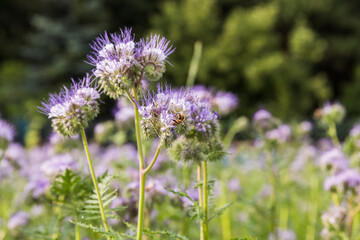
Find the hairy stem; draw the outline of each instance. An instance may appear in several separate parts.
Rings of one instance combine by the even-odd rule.
[[[202,186],[199,186],[198,189],[199,206],[202,212],[203,208],[203,190]],[[202,183],[202,174],[201,163],[198,163],[197,168],[197,179],[199,184]],[[204,221],[201,220],[200,225],[200,240],[205,240],[204,231]]]
[[[135,122],[136,136],[138,152],[139,162],[139,180],[140,184],[139,195],[138,216],[137,235],[136,239],[141,240],[142,238],[143,227],[144,221],[144,214],[145,192],[145,180],[144,167],[144,163],[142,145],[140,129],[140,116],[138,111],[138,107],[134,103]],[[137,95],[137,90],[133,88],[133,95],[136,102],[138,100]]]
[[[335,146],[340,146],[340,145],[337,135],[336,124],[334,123],[330,123],[328,131],[328,133],[333,142]]]
[[[147,168],[143,170],[143,174],[146,175],[151,169],[155,163],[159,154],[161,149],[161,146],[160,141],[159,143],[154,156],[150,164],[148,165],[150,166],[145,167]]]
[[[203,209],[204,213],[204,218],[205,218],[203,227],[204,235],[204,240],[208,240],[209,239],[208,228],[208,179],[207,162],[205,161],[203,161],[203,185],[204,203]]]
[[[83,142],[84,149],[87,157],[91,175],[93,182],[98,198],[99,206],[102,219],[104,227],[107,232],[109,231],[109,229],[106,218],[102,201],[98,186],[92,163],[89,152],[88,145],[84,129],[82,129],[81,132],[81,134]],[[110,239],[109,237],[106,239]]]

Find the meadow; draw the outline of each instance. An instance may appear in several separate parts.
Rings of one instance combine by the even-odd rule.
[[[116,33],[104,33],[94,40],[87,60],[94,70],[82,78],[69,80],[57,93],[52,93],[39,104],[38,111],[47,116],[54,132],[40,145],[28,149],[14,141],[15,128],[4,120],[0,120],[0,144],[1,148],[0,179],[0,239],[215,239],[234,240],[267,239],[272,240],[359,239],[360,183],[359,163],[360,125],[354,125],[345,139],[338,140],[337,128],[347,113],[342,104],[329,102],[314,112],[314,118],[298,122],[284,122],[265,109],[258,109],[251,118],[231,114],[238,109],[240,100],[234,94],[199,85],[176,88],[166,83],[159,83],[169,64],[168,56],[176,51],[169,40],[159,35],[152,34],[136,42],[130,28]],[[92,121],[101,113],[100,108],[107,103],[101,100],[101,94],[117,100],[112,119],[92,125]],[[313,137],[314,128],[324,129],[323,137]]]

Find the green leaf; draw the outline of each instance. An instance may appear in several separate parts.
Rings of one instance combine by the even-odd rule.
[[[230,202],[221,207],[215,210],[213,215],[209,218],[209,221],[218,216],[219,216],[224,213],[224,211],[228,209],[232,204],[234,202]]]
[[[111,208],[109,207],[112,201],[116,198],[117,194],[117,190],[111,190],[110,185],[113,176],[105,175],[99,181],[98,186],[102,201],[106,218],[113,218],[117,219],[117,211],[125,208]],[[92,220],[101,219],[101,215],[100,210],[98,198],[96,190],[94,189],[92,194],[88,198],[85,202],[85,204],[81,212],[82,216],[80,217],[83,219]]]

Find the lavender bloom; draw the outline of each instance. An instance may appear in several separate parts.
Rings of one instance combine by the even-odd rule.
[[[8,221],[7,226],[10,230],[15,230],[26,225],[28,222],[29,218],[29,214],[25,212],[21,211],[12,215]]]
[[[324,183],[324,189],[329,191],[342,192],[344,193],[348,191],[356,194],[359,193],[360,187],[360,175],[356,170],[352,169],[347,169],[327,178]]]
[[[320,165],[323,169],[332,170],[335,172],[338,172],[347,169],[349,165],[348,166],[348,161],[345,157],[341,150],[337,148],[330,149],[332,150],[327,151],[321,155],[318,161]]]
[[[0,139],[3,139],[8,142],[12,142],[14,139],[15,133],[15,129],[12,125],[1,119],[0,120]]]
[[[291,135],[291,129],[288,125],[284,124],[282,124],[277,128],[266,132],[266,139],[280,143],[283,143],[289,140]]]
[[[93,84],[93,79],[88,75],[77,83],[73,82],[69,90],[65,85],[59,94],[50,94],[49,99],[42,102],[42,107],[38,107],[40,112],[48,116],[52,121],[52,126],[55,132],[63,136],[72,136],[80,133],[81,129],[87,127],[89,121],[95,118],[99,112],[99,102],[100,94],[97,89],[97,86]]]

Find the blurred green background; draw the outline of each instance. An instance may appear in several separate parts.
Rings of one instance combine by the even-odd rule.
[[[235,92],[240,97],[240,107],[236,114],[251,116],[256,109],[264,107],[270,110],[274,115],[287,120],[311,117],[313,110],[328,100],[338,100],[347,107],[348,117],[357,117],[360,113],[357,100],[360,93],[360,50],[358,46],[360,38],[360,3],[356,0],[271,0],[267,1],[253,0],[62,0],[2,0],[0,11],[0,107],[1,117],[15,124],[18,130],[18,140],[37,137],[31,133],[49,127],[49,121],[36,111],[36,107],[49,92],[56,92],[61,85],[70,83],[70,78],[82,77],[85,73],[91,71],[91,67],[84,62],[90,50],[90,44],[94,38],[105,31],[113,32],[125,27],[132,27],[138,39],[152,32],[162,33],[176,48],[175,53],[171,55],[170,60],[174,67],[169,67],[164,79],[169,83],[176,86],[185,85],[190,62],[196,40],[203,43],[203,52],[195,84],[202,84],[229,91]],[[104,118],[110,116],[114,103],[107,99],[102,109]]]

